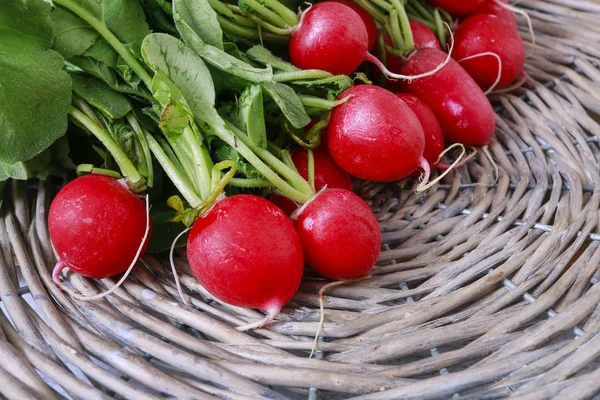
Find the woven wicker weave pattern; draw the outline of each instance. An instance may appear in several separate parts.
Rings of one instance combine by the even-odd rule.
[[[327,283],[308,274],[298,294],[273,324],[247,334],[232,328],[262,318],[260,312],[221,304],[210,297],[188,271],[183,251],[176,261],[190,307],[180,303],[166,259],[146,256],[123,286],[106,299],[93,302],[77,301],[51,283],[50,272],[54,262],[46,225],[46,211],[55,189],[43,183],[29,191],[21,184],[12,185],[11,200],[5,200],[0,226],[0,296],[4,312],[0,314],[0,392],[6,398],[153,399],[168,396],[181,399],[307,399],[359,398],[363,399],[492,398],[547,399],[555,397],[568,399],[593,398],[600,390],[600,370],[594,362],[600,355],[600,231],[600,126],[594,117],[600,114],[600,5],[578,0],[524,0],[518,4],[531,15],[538,45],[527,61],[528,81],[514,93],[492,95],[498,114],[498,130],[489,148],[499,171],[480,152],[428,192],[415,195],[412,181],[400,186],[358,182],[355,190],[368,201],[380,220],[384,245],[373,275],[362,281],[328,289],[324,296],[325,317],[314,358],[308,359],[319,324],[319,289]],[[70,273],[65,284],[85,295],[100,293],[116,281],[94,282]],[[527,44],[532,41],[523,23],[520,30]]]

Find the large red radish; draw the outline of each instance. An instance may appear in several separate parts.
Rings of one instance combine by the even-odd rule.
[[[348,190],[352,190],[352,182],[349,174],[343,170],[337,165],[326,151],[322,150],[313,150],[314,174],[314,181],[315,189],[318,193],[323,187],[332,188],[339,188]],[[290,152],[295,166],[299,173],[303,178],[308,180],[308,151],[303,148],[296,148]],[[283,210],[288,215],[292,214],[299,206],[298,204],[284,196],[278,195],[271,196],[271,201]]]
[[[337,164],[351,175],[367,180],[382,182],[391,182],[407,177],[420,167],[425,171],[427,182],[430,170],[429,165],[423,156],[425,141],[423,130],[417,116],[393,93],[380,87],[369,85],[357,85],[340,94],[340,98],[352,97],[347,101],[333,109],[328,128],[327,145],[331,156]]]
[[[508,22],[515,27],[517,26],[517,22],[516,17],[513,11],[506,6],[510,6],[509,1],[507,0],[488,0],[483,3],[480,7],[473,11],[470,15],[487,14],[494,15]]]
[[[525,59],[525,48],[522,40],[516,28],[509,22],[497,16],[489,14],[478,14],[468,18],[460,24],[455,34],[455,46],[453,56],[473,78],[484,91],[493,88],[504,88],[514,81],[523,71]],[[497,81],[499,71],[501,71],[500,77]]]
[[[419,120],[423,129],[425,138],[424,158],[425,158],[433,168],[436,165],[440,156],[444,150],[444,139],[441,127],[433,111],[422,101],[413,95],[402,93],[397,93],[397,95],[415,114]]]
[[[291,221],[279,208],[269,201],[254,195],[243,194],[229,197],[216,203],[212,209],[196,220],[189,234],[187,244],[187,255],[192,272],[198,281],[214,296],[221,301],[237,306],[261,309],[268,313],[264,320],[237,329],[245,330],[262,326],[272,320],[286,303],[294,296],[300,284],[303,271],[304,261],[301,244]]]
[[[129,190],[124,182],[105,176],[92,174],[76,178],[62,187],[52,202],[48,216],[48,225],[51,241],[60,260],[52,276],[58,281],[58,275],[64,266],[79,274],[87,277],[99,279],[109,277],[125,272],[138,256],[144,252],[149,242],[149,225],[144,201]]]
[[[345,280],[361,278],[369,274],[380,253],[381,240],[380,229],[374,214],[366,203],[358,196],[352,192],[344,189],[328,189],[319,193],[302,210],[298,216],[295,224],[303,249],[307,264],[318,273],[325,277],[336,280]]]
[[[429,0],[430,4],[435,7],[439,7],[447,12],[452,15],[462,15],[471,13],[481,6],[485,2],[491,0]]]
[[[402,91],[414,95],[426,103],[434,112],[442,128],[445,140],[454,143],[461,143],[467,146],[486,146],[492,138],[496,125],[495,114],[489,101],[481,89],[473,79],[456,61],[452,60],[434,75],[411,81],[402,82]],[[402,68],[402,74],[418,74],[423,71],[427,71],[439,64],[446,56],[443,52],[430,48],[417,51],[408,57]]]

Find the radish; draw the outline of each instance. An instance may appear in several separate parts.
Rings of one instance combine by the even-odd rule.
[[[326,186],[329,188],[340,188],[348,190],[352,190],[352,182],[349,174],[340,168],[324,150],[313,151],[314,173],[314,180],[315,190],[319,191]],[[304,179],[308,179],[308,151],[303,148],[297,148],[291,151],[292,160],[297,170]],[[286,197],[278,195],[271,196],[271,201],[283,210],[288,215],[292,214],[298,207],[297,203]]]
[[[430,4],[436,7],[441,8],[447,12],[452,15],[462,15],[471,13],[487,1],[491,0],[429,0]]]
[[[371,51],[376,43],[378,34],[378,29],[374,19],[368,12],[357,4],[350,1],[344,0],[327,0],[330,2],[335,2],[346,5],[354,10],[361,18],[367,30],[368,36],[368,50]]]
[[[506,7],[509,6],[508,0],[488,0],[483,3],[480,7],[473,11],[470,15],[487,14],[494,15],[508,22],[516,28],[517,26],[517,22],[516,17],[513,11]],[[506,5],[504,7],[502,4]]]
[[[414,42],[414,46],[416,49],[423,48],[435,48],[441,50],[440,44],[435,34],[424,24],[418,21],[410,20],[409,22]],[[389,70],[393,72],[399,72],[402,67],[403,60],[388,52],[386,55],[387,57],[386,64]],[[398,80],[390,79],[386,79],[385,87],[392,91],[398,91],[400,86]],[[384,42],[386,45],[393,46],[389,35],[386,31],[384,34]]]
[[[484,90],[491,88],[504,88],[514,81],[523,71],[525,59],[525,50],[523,42],[516,28],[509,22],[497,16],[488,14],[480,14],[469,17],[460,24],[455,34],[455,49],[453,56]],[[501,71],[499,80],[495,86],[499,71]]]
[[[401,93],[397,93],[397,95],[415,114],[419,120],[423,129],[425,137],[425,147],[423,156],[432,167],[435,167],[441,154],[444,150],[444,139],[441,127],[433,111],[422,101],[413,95]]]
[[[373,213],[367,204],[358,196],[352,192],[344,189],[329,189],[321,192],[301,209],[296,221],[295,226],[302,245],[307,264],[318,273],[327,278],[346,280],[360,278],[368,275],[379,255],[381,243],[381,237],[378,223]]]
[[[268,314],[262,321],[237,328],[243,330],[260,327],[272,320],[295,294],[300,284],[303,271],[303,255],[301,245],[292,223],[282,211],[269,201],[257,196],[243,194],[229,197],[216,203],[212,209],[196,220],[189,234],[187,245],[187,255],[192,272],[198,281],[216,298],[233,305],[264,310]]]
[[[402,91],[416,96],[431,108],[436,116],[442,128],[445,140],[449,142],[460,143],[469,146],[486,146],[492,138],[495,128],[495,115],[490,102],[475,81],[457,62],[452,60],[434,75],[409,82],[402,82]],[[447,56],[439,50],[430,48],[417,51],[409,57],[403,65],[401,72],[405,74],[417,74],[429,70],[440,63]]]
[[[423,130],[416,115],[393,93],[380,87],[368,85],[359,85],[345,91],[340,98],[351,96],[349,100],[333,109],[329,123],[327,144],[329,152],[336,163],[350,174],[362,179],[381,182],[389,182],[399,180],[408,176],[421,166],[425,172],[425,181],[429,178],[430,166],[423,156],[425,141]]]
[[[149,241],[150,222],[146,214],[146,207],[143,201],[128,189],[125,183],[106,176],[92,174],[79,177],[65,185],[58,193],[51,204],[48,217],[49,236],[59,258],[53,277],[56,282],[61,271],[65,266],[77,273],[90,278],[103,279],[126,271],[131,264],[136,261],[145,250]]]
[[[356,12],[346,5],[334,2],[323,2],[312,6],[303,13],[297,26],[293,28],[292,36],[289,45],[289,52],[292,62],[298,67],[304,69],[319,69],[335,74],[343,74],[347,75],[353,73],[364,60],[374,64],[389,78],[398,79],[416,79],[434,74],[449,61],[450,56],[432,69],[419,75],[411,76],[396,74],[387,69],[380,60],[368,52],[369,44],[368,32],[361,18]]]

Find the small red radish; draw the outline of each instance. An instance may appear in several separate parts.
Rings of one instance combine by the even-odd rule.
[[[409,21],[413,38],[415,49],[424,48],[435,48],[441,50],[441,47],[437,37],[427,26],[420,22],[412,20]],[[388,52],[386,55],[387,56],[386,65],[389,70],[396,73],[400,71],[403,61],[399,58]],[[386,79],[385,87],[392,91],[396,91],[399,90],[400,85],[398,80],[390,79]],[[391,39],[388,33],[384,32],[384,44],[394,47],[393,46]]]
[[[471,13],[479,7],[485,2],[491,0],[429,0],[430,4],[435,7],[439,7],[447,12],[452,15],[462,15]]]
[[[480,14],[469,17],[460,24],[455,34],[455,46],[453,56],[461,65],[469,73],[482,89],[487,90],[493,86],[498,77],[499,61],[492,53],[498,56],[501,61],[501,73],[499,81],[494,88],[504,88],[514,81],[523,71],[525,59],[525,48],[522,40],[515,27],[503,19],[494,15],[486,14]]]
[[[299,24],[293,33],[289,45],[289,51],[293,64],[302,69],[320,69],[335,74],[341,74],[350,75],[365,60],[365,56],[368,52],[369,39],[367,29],[360,16],[351,8],[346,5],[334,2],[324,2],[313,5],[303,14]]]
[[[294,65],[303,69],[320,69],[335,74],[343,74],[348,75],[354,72],[363,61],[371,62],[380,69],[388,78],[401,79],[416,79],[433,74],[449,61],[449,57],[431,70],[416,76],[403,76],[390,71],[374,56],[368,51],[369,41],[367,29],[358,14],[351,8],[343,4],[329,1],[313,5],[303,13],[299,23],[293,30],[289,46],[289,54]]]
[[[381,182],[391,182],[407,177],[420,167],[424,169],[427,181],[431,169],[423,156],[425,141],[423,130],[416,115],[393,93],[380,87],[369,85],[357,85],[340,94],[340,98],[351,96],[349,100],[333,109],[330,119],[327,143],[330,155],[339,166],[350,174],[362,179]]]
[[[196,220],[189,234],[187,245],[187,254],[191,269],[197,280],[214,296],[221,301],[237,306],[261,309],[268,313],[265,319],[253,324],[238,328],[243,330],[259,327],[272,320],[286,303],[294,296],[301,282],[304,262],[301,244],[291,221],[279,208],[267,200],[254,195],[241,194],[229,197],[216,203],[212,209]]]
[[[329,188],[340,188],[348,190],[352,190],[352,182],[349,174],[340,168],[324,150],[313,151],[314,169],[314,179],[315,189],[318,193],[325,185]],[[304,179],[308,179],[308,153],[306,149],[302,148],[297,148],[291,151],[292,160],[299,173]],[[288,215],[292,214],[299,206],[298,204],[284,196],[278,195],[271,196],[271,201],[281,208]]]
[[[493,136],[496,124],[494,111],[489,101],[481,89],[473,79],[456,61],[452,60],[434,75],[408,82],[402,82],[402,91],[416,96],[428,105],[436,116],[442,128],[445,140],[454,143],[461,143],[467,146],[486,146]],[[402,74],[418,74],[433,68],[446,58],[446,54],[436,49],[421,49],[410,56],[403,65]]]
[[[326,189],[309,202],[299,215],[296,221],[295,226],[302,245],[307,264],[318,273],[325,277],[336,280],[346,280],[360,278],[368,275],[377,259],[380,252],[381,240],[380,229],[374,214],[366,203],[358,196],[350,191],[342,189]]]
[[[378,29],[375,21],[371,15],[364,9],[357,4],[353,2],[346,0],[327,0],[329,1],[336,2],[347,6],[353,9],[361,18],[367,29],[368,37],[368,51],[372,50],[377,40],[378,33]]]
[[[484,14],[488,14],[495,15],[500,18],[508,22],[515,27],[517,27],[517,22],[516,17],[513,11],[503,5],[509,6],[509,0],[489,0],[484,2],[481,6],[471,13],[470,15]]]
[[[59,258],[59,262],[53,274],[54,279],[58,279],[58,275],[63,267],[69,267],[72,271],[87,277],[99,279],[113,276],[125,271],[135,259],[137,253],[142,254],[148,245],[150,235],[146,231],[147,219],[145,202],[129,190],[125,183],[106,176],[92,174],[79,177],[66,184],[58,193],[52,202],[48,216],[48,227],[51,240]],[[147,237],[140,252],[139,250],[145,235]]]
[[[444,139],[441,127],[433,111],[422,101],[413,95],[402,93],[397,93],[397,95],[415,114],[419,120],[423,129],[425,137],[425,142],[424,157],[432,167],[436,166],[439,157],[444,150]]]

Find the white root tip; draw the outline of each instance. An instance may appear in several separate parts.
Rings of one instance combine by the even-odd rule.
[[[173,241],[171,246],[169,255],[170,265],[173,275],[176,286],[181,302],[185,305],[189,305],[189,304],[184,295],[181,286],[180,282],[175,265],[174,260],[174,252],[176,244],[180,237],[186,233],[192,228],[186,228],[186,229],[176,236],[176,237]]]
[[[145,196],[146,204],[146,226],[144,235],[139,246],[137,250],[134,258],[124,274],[120,280],[113,287],[106,291],[96,295],[88,296],[82,296],[78,294],[71,293],[71,296],[77,300],[84,301],[89,301],[98,300],[103,298],[109,295],[119,288],[126,280],[136,264],[141,255],[142,250],[149,234],[150,228],[150,210],[149,199],[148,195]]]
[[[438,163],[444,155],[454,148],[461,148],[461,153],[457,159],[439,176],[435,179],[428,183],[427,181],[429,176],[426,170],[425,172],[425,176],[421,183],[417,187],[415,191],[416,193],[420,193],[427,190],[437,183],[453,170],[459,164],[461,160],[466,154],[466,150],[463,144],[459,143],[455,143],[450,146],[441,153],[436,163]],[[423,168],[423,161],[429,166],[426,160],[422,159],[421,163]]]
[[[274,320],[274,318],[278,315],[281,310],[282,306],[279,306],[267,311],[267,315],[264,318],[258,321],[244,325],[234,328],[239,331],[246,331],[261,328],[267,324]]]
[[[498,63],[498,69],[497,76],[493,84],[483,93],[486,95],[492,92],[501,80],[502,70],[502,61],[499,55],[495,53],[491,52],[485,52],[473,55],[460,59],[458,63],[469,60],[477,58],[486,56],[490,56],[495,57]]]
[[[443,62],[438,65],[437,67],[430,71],[421,74],[415,75],[407,75],[397,74],[390,71],[387,68],[379,59],[370,53],[367,53],[365,60],[374,64],[388,79],[397,80],[406,80],[410,82],[417,79],[423,78],[434,75],[448,64],[452,58],[452,55],[454,47],[454,37],[452,31],[448,25],[449,24],[443,23],[447,26],[451,36],[449,43],[450,43],[450,47],[447,55]]]

